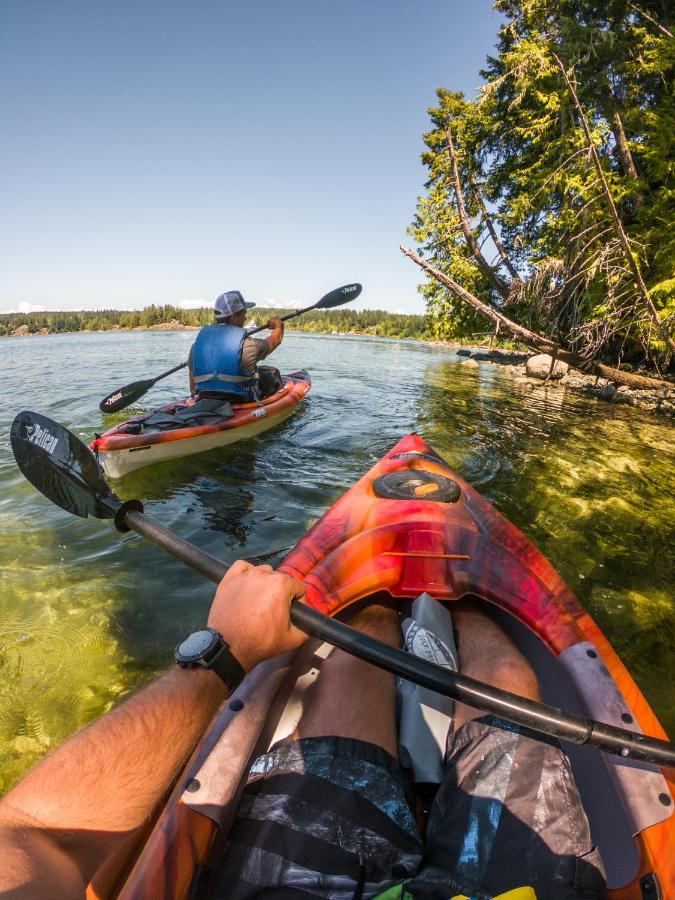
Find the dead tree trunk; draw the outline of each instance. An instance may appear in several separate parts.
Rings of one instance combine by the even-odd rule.
[[[448,276],[417,255],[413,250],[400,246],[401,251],[434,278],[479,312],[483,314],[499,327],[501,332],[509,334],[522,343],[539,352],[549,354],[566,363],[580,370],[635,389],[657,389],[663,387],[663,381],[629,373],[594,361],[589,361],[570,351],[560,347],[551,340],[535,333],[510,320],[499,311],[481,301]]]

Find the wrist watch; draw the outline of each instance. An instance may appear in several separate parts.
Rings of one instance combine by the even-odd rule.
[[[185,668],[194,668],[199,667],[212,670],[218,675],[231,692],[238,686],[245,676],[245,671],[230,650],[229,646],[215,629],[207,627],[194,632],[178,644],[175,650],[175,660],[178,665]]]

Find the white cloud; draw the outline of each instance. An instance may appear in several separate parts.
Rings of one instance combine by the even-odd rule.
[[[304,303],[301,301],[284,301],[269,297],[265,297],[262,301],[258,301],[257,305],[262,308],[299,309],[308,304]]]
[[[22,302],[18,304],[18,309],[13,309],[6,311],[9,313],[17,313],[28,314],[28,313],[45,311],[47,308],[41,305],[34,304],[27,302]]]
[[[183,300],[179,302],[178,306],[182,309],[195,309],[199,308],[208,307],[212,305],[212,303],[206,300],[202,299],[196,300]]]

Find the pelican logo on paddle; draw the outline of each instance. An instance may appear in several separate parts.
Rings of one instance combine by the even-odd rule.
[[[111,405],[118,400],[123,396],[122,391],[119,391],[106,399],[105,404],[107,406]]]
[[[345,287],[341,290],[342,295],[343,294],[347,294],[352,293],[358,290],[358,285],[353,285]]]
[[[52,455],[55,449],[59,439],[47,429],[42,427],[39,424],[35,423],[26,427],[26,436],[28,440],[36,446],[44,450],[49,454]]]

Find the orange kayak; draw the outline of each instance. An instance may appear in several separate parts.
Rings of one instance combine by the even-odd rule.
[[[259,434],[282,422],[295,412],[300,402],[311,388],[311,381],[307,372],[303,370],[284,376],[281,389],[258,403],[232,404],[228,417],[214,423],[181,427],[144,426],[151,417],[163,412],[167,419],[178,410],[189,411],[186,402],[168,404],[155,411],[135,416],[106,431],[91,443],[90,448],[97,456],[108,477],[119,478],[133,471],[158,462],[171,460],[215,449]]]
[[[536,670],[544,700],[561,708],[656,737],[666,737],[648,703],[605,636],[552,567],[528,539],[442,461],[418,435],[406,436],[330,508],[288,555],[279,569],[306,582],[309,605],[334,617],[355,603],[382,592],[399,601],[403,610],[423,591],[448,604],[468,596],[492,605],[496,618]],[[304,693],[321,674],[322,648],[312,639],[292,658],[280,657],[257,666],[222,707],[201,742],[150,832],[136,849],[134,862],[114,860],[96,878],[88,891],[90,897],[159,898],[198,896],[227,836],[250,762],[276,741],[292,732],[302,712]],[[675,819],[673,815],[673,777],[667,770],[605,754],[591,748],[565,745],[608,876],[608,898],[675,897]]]

